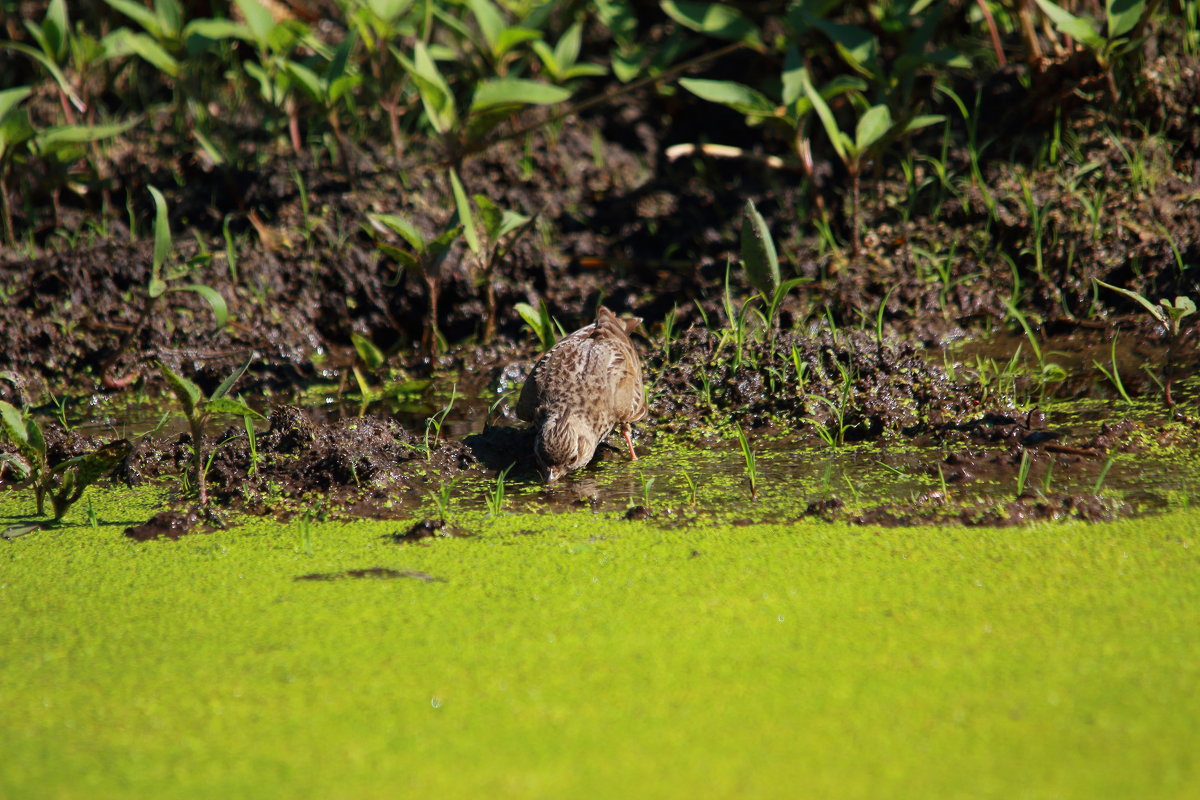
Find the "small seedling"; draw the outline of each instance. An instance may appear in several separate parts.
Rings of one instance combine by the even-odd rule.
[[[689,504],[694,507],[697,505],[697,487],[692,477],[686,470],[681,473],[689,491]]]
[[[2,535],[9,539],[58,524],[67,512],[81,497],[87,487],[111,473],[132,451],[132,443],[124,438],[109,443],[96,450],[67,460],[51,468],[48,464],[45,441],[40,427],[34,419],[5,401],[0,401],[0,424],[5,435],[16,446],[17,454],[0,454],[0,467],[10,468],[34,489],[37,516],[45,515],[45,499],[50,498],[53,515],[52,520],[18,524],[5,529]]]
[[[1100,472],[1093,486],[1093,494],[1100,494],[1106,479],[1116,457],[1110,456],[1105,463]]]
[[[1094,365],[1114,386],[1122,398],[1127,404],[1132,405],[1133,403],[1124,386],[1119,370],[1116,353],[1116,347],[1117,337],[1114,335],[1111,345],[1110,351],[1111,371],[1099,362],[1094,360]]]
[[[1031,465],[1031,458],[1028,450],[1023,450],[1017,476],[1016,498],[1021,498],[1025,493]]]
[[[243,417],[264,418],[241,400],[229,397],[228,392],[250,365],[252,359],[227,377],[210,396],[206,397],[196,384],[176,373],[163,363],[159,363],[159,370],[179,402],[181,411],[189,425],[192,441],[192,458],[195,483],[201,507],[207,504],[207,494],[205,476],[207,469],[203,441],[204,427],[213,416],[220,414],[231,414]]]
[[[651,490],[656,478],[652,477],[647,477],[639,471],[638,477],[641,487],[642,498],[644,507],[650,508],[650,502]]]
[[[514,308],[528,327],[536,336],[543,351],[549,350],[564,333],[560,324],[550,316],[547,306],[543,299],[536,310],[527,303],[517,303]]]
[[[515,464],[515,462],[499,472],[497,476],[493,489],[485,496],[485,500],[489,513],[493,516],[497,516],[502,513],[506,498],[505,483],[507,475]]]
[[[735,432],[744,458],[746,474],[751,498],[756,498],[757,492],[758,477],[755,454],[751,448],[746,436],[739,423],[735,425]]]
[[[1096,284],[1121,294],[1139,303],[1164,329],[1168,338],[1167,352],[1164,358],[1162,385],[1166,407],[1174,407],[1174,402],[1171,395],[1173,350],[1184,318],[1196,312],[1197,306],[1191,298],[1178,295],[1173,302],[1163,297],[1157,306],[1141,294],[1094,279]]]
[[[434,505],[442,523],[448,523],[450,516],[450,506],[453,487],[457,481],[448,481],[443,483],[434,491],[427,492],[426,495]]]

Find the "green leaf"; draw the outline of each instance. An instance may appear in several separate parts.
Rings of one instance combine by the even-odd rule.
[[[154,242],[151,281],[149,291],[151,298],[159,297],[166,288],[161,279],[161,269],[172,249],[172,243],[167,206],[165,199],[160,191],[152,185],[148,187],[155,205]]]
[[[1168,321],[1167,316],[1162,309],[1151,302],[1139,293],[1109,284],[1100,280],[1093,278],[1094,283],[1111,290],[1119,293],[1138,303],[1142,306],[1158,321],[1162,324],[1167,325]]]
[[[235,0],[237,6],[246,22],[248,28],[260,48],[266,48],[267,40],[272,30],[276,27],[276,23],[269,10],[257,0]]]
[[[369,219],[383,226],[402,237],[406,241],[419,253],[424,253],[427,247],[427,243],[417,228],[407,219],[398,215],[381,213],[368,214]]]
[[[295,61],[287,60],[284,64],[284,69],[304,91],[310,99],[320,103],[324,98],[324,86],[319,76],[312,70],[306,66]]]
[[[804,96],[803,82],[806,78],[807,73],[800,55],[798,51],[794,45],[789,45],[786,50],[782,75],[782,101],[785,106],[791,107],[800,98]]]
[[[360,358],[367,367],[373,372],[378,370],[383,364],[385,359],[383,354],[375,344],[368,338],[356,332],[351,332],[351,340]]]
[[[189,420],[194,417],[198,405],[204,397],[198,386],[190,380],[179,375],[172,370],[164,363],[158,361],[158,366],[161,373],[179,402],[185,415]]]
[[[262,419],[262,415],[251,408],[241,400],[226,396],[208,400],[204,404],[204,412],[212,414],[229,414],[239,416],[253,416]]]
[[[31,87],[25,86],[0,91],[0,121],[8,116],[10,112],[28,97],[32,91]]]
[[[752,200],[747,199],[744,208],[741,230],[741,255],[750,281],[765,297],[770,298],[780,284],[780,270],[778,257],[772,236],[764,220]]]
[[[817,90],[813,86],[806,74],[802,80],[804,90],[814,109],[817,113],[828,136],[838,155],[845,163],[849,160],[844,139],[830,108]]]
[[[69,34],[69,21],[64,0],[51,0],[41,26],[41,31],[45,39],[48,55],[60,61],[66,53],[65,43]]]
[[[741,41],[754,48],[761,49],[763,45],[758,27],[733,6],[716,3],[690,2],[689,0],[664,0],[659,4],[665,13],[683,26],[716,38]]]
[[[722,104],[748,116],[767,117],[775,115],[776,107],[765,95],[750,87],[733,81],[681,78],[678,83],[688,91],[705,100]]]
[[[231,390],[233,386],[247,370],[253,361],[255,355],[251,355],[246,362],[223,380],[222,382],[212,394],[210,399],[215,399],[223,397]]]
[[[188,284],[183,286],[173,288],[169,290],[176,292],[188,291],[198,294],[208,302],[214,314],[216,329],[222,329],[228,321],[228,309],[224,297],[216,290],[206,284]]]
[[[503,31],[493,48],[493,58],[498,60],[521,44],[527,42],[541,39],[541,32],[519,27],[510,27]]]
[[[174,78],[179,77],[181,70],[179,62],[156,41],[146,34],[126,31],[125,35],[116,40],[127,49],[140,57],[164,73]]]
[[[583,23],[577,22],[566,30],[556,44],[554,50],[554,57],[557,63],[564,69],[568,69],[576,64],[581,48]]]
[[[471,206],[461,182],[455,170],[451,169],[448,172],[457,210],[458,220],[462,223],[464,236],[472,253],[479,255],[482,251],[482,246],[480,241],[476,224],[472,213]]]
[[[162,38],[164,32],[160,24],[158,16],[144,6],[132,0],[104,0],[108,5],[136,21],[140,26],[156,38]]]
[[[57,63],[41,51],[18,42],[6,41],[0,41],[0,49],[9,49],[27,56],[41,64],[52,76],[61,90],[71,101],[74,106],[81,110],[86,109],[86,105],[75,90]]]
[[[54,126],[37,132],[34,137],[34,147],[44,155],[50,155],[67,149],[75,145],[84,144],[118,135],[130,129],[136,124],[138,120],[132,120],[124,123],[113,123],[101,125],[72,125]]]
[[[1037,4],[1060,32],[1075,39],[1090,49],[1099,50],[1104,46],[1104,39],[1094,27],[1087,21],[1068,12],[1048,0],[1036,0]]]
[[[1106,18],[1109,41],[1114,40],[1133,29],[1144,14],[1146,7],[1146,0],[1106,0]]]
[[[29,446],[29,438],[22,412],[6,401],[0,400],[0,422],[8,439],[23,452],[24,448]]]
[[[444,135],[457,125],[457,113],[452,92],[437,67],[424,44],[419,41],[414,46],[413,61],[402,58],[401,63],[409,73],[417,87],[430,123],[438,133]]]
[[[855,140],[855,147],[860,153],[866,151],[883,138],[891,128],[892,122],[890,110],[886,105],[878,104],[868,109],[859,120],[856,127]]]
[[[500,10],[489,0],[467,0],[467,4],[471,11],[483,35],[489,50],[494,53],[499,39],[506,26]]]
[[[236,39],[248,42],[254,42],[253,33],[247,25],[226,19],[216,19],[204,18],[190,21],[184,28],[183,33],[186,48],[189,54],[194,56],[210,49],[213,43],[232,39]]]
[[[875,76],[879,69],[879,44],[875,36],[869,31],[858,26],[836,23],[816,18],[810,18],[810,22],[827,36],[834,44],[840,56],[855,70],[867,76]]]
[[[542,316],[533,307],[526,303],[518,303],[513,307],[526,324],[534,333],[543,347],[547,345],[547,338],[548,332],[544,330]]]
[[[939,123],[944,122],[946,118],[944,115],[919,115],[912,118],[904,127],[904,132],[908,132]]]
[[[476,88],[471,104],[471,113],[496,107],[551,104],[564,101],[570,97],[571,92],[561,87],[526,79],[513,78],[482,81]]]

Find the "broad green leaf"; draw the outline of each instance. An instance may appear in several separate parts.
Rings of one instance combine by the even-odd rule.
[[[216,328],[220,329],[224,327],[228,319],[228,311],[225,299],[218,291],[205,284],[188,284],[170,290],[175,292],[188,291],[198,294],[206,300],[212,309],[215,318]]]
[[[235,0],[238,8],[241,12],[252,35],[260,47],[265,47],[271,31],[277,26],[269,10],[256,0]]]
[[[494,229],[493,238],[500,238],[516,231],[532,222],[534,218],[511,210],[504,210],[498,228]]]
[[[904,132],[908,132],[939,123],[944,122],[946,118],[944,115],[919,115],[910,119],[904,128]]]
[[[0,400],[0,422],[8,439],[21,450],[29,444],[28,436],[22,412],[6,401]]]
[[[241,400],[226,396],[210,399],[204,403],[204,412],[212,414],[229,414],[239,416],[252,416],[262,419],[263,415],[254,410]]]
[[[807,73],[799,53],[794,45],[789,45],[786,50],[782,75],[782,101],[785,106],[790,107],[800,98],[804,96],[803,82],[806,78]]]
[[[55,126],[36,132],[34,139],[34,146],[42,154],[49,155],[74,145],[89,143],[121,134],[136,125],[137,119],[122,123],[114,123],[99,125],[73,125]]]
[[[503,218],[503,211],[489,198],[481,194],[475,194],[473,198],[478,218],[489,238],[494,241],[499,237],[499,231]]]
[[[741,251],[742,259],[751,283],[767,298],[772,296],[780,284],[780,270],[778,258],[773,239],[765,222],[752,200],[747,199],[744,208],[741,230]]]
[[[11,110],[16,107],[26,98],[30,95],[32,91],[31,87],[25,86],[0,91],[0,121],[7,117]]]
[[[68,36],[69,28],[69,21],[66,6],[64,0],[51,0],[41,26],[41,30],[47,50],[47,54],[60,61],[66,54],[65,44]]]
[[[846,163],[848,156],[844,139],[831,110],[819,92],[813,86],[806,74],[802,79],[804,90],[822,122],[825,131],[839,157]]]
[[[52,76],[61,90],[70,100],[77,109],[83,110],[87,107],[57,63],[40,50],[28,46],[17,42],[7,41],[0,41],[0,49],[9,49],[27,56],[42,65]]]
[[[526,303],[516,303],[514,308],[523,320],[538,338],[543,347],[546,347],[548,332],[544,329],[542,316],[533,307]]]
[[[139,3],[132,0],[104,0],[108,5],[136,21],[140,26],[156,38],[162,38],[164,33],[157,15]]]
[[[247,370],[253,361],[255,355],[251,355],[246,362],[223,380],[222,382],[212,394],[210,399],[215,399],[223,397],[231,390],[233,386]]]
[[[162,267],[170,253],[172,248],[172,242],[166,200],[160,191],[152,185],[148,187],[155,205],[154,241],[151,280],[151,297],[157,297],[166,289],[164,284],[156,294],[154,282],[160,280]]]
[[[437,67],[424,44],[419,41],[414,45],[413,61],[404,58],[401,62],[417,85],[429,122],[439,134],[445,134],[457,125],[457,113],[452,92]]]
[[[194,417],[198,405],[204,397],[198,386],[190,380],[179,375],[172,370],[164,363],[158,362],[159,369],[161,373],[179,402],[186,417],[190,419]]]
[[[356,351],[363,362],[371,371],[377,371],[383,364],[385,359],[383,354],[375,344],[368,338],[356,332],[351,332],[351,339]]]
[[[367,215],[371,220],[401,236],[406,241],[419,253],[424,253],[427,247],[425,240],[418,229],[407,219],[397,215],[382,213],[375,213]]]
[[[311,100],[322,102],[324,93],[322,81],[316,73],[306,66],[295,61],[287,60],[284,64],[284,68],[288,74],[292,76],[296,83],[301,87]]]
[[[482,252],[482,248],[470,203],[460,179],[455,170],[450,169],[448,173],[455,201],[458,218],[463,227],[464,236],[472,253],[478,255]]]
[[[879,104],[868,109],[858,121],[855,134],[855,147],[860,153],[866,151],[886,135],[892,124],[890,109],[885,105]]]
[[[183,30],[186,48],[189,54],[194,56],[209,49],[212,43],[233,39],[250,42],[254,41],[253,33],[247,25],[226,19],[203,18],[194,20],[188,23]]]
[[[562,77],[563,80],[572,80],[577,78],[601,76],[608,74],[608,69],[602,65],[591,63],[584,63],[580,64],[576,64],[565,70]]]
[[[521,44],[527,42],[541,39],[541,32],[519,27],[511,27],[504,30],[493,48],[493,58],[498,60]]]
[[[156,16],[166,36],[177,39],[182,29],[183,23],[183,10],[178,0],[154,0]]]
[[[73,468],[76,473],[74,487],[79,493],[88,486],[111,473],[133,450],[133,444],[127,439],[119,439],[104,445],[98,449],[64,461],[55,466],[53,472],[61,474]]]
[[[488,0],[467,0],[467,4],[473,14],[490,52],[495,52],[497,43],[506,26],[502,14],[495,4]]]
[[[566,89],[549,84],[518,78],[505,78],[496,80],[484,81],[479,84],[472,99],[471,108],[472,112],[498,107],[549,104],[565,101],[572,93]]]
[[[660,4],[663,11],[677,22],[686,27],[717,38],[741,41],[755,48],[762,48],[761,35],[756,25],[742,14],[735,6],[716,3],[692,2],[688,0],[663,0]]]
[[[331,84],[347,73],[347,67],[350,54],[357,41],[357,35],[352,31],[342,39],[341,45],[336,48],[323,77],[326,84]]]
[[[839,54],[855,70],[870,77],[878,73],[879,67],[878,59],[879,53],[879,42],[872,33],[858,26],[836,23],[821,19],[812,18],[811,23],[825,34],[834,44]]]
[[[559,81],[563,80],[565,70],[548,44],[540,39],[532,43],[531,47],[541,60],[547,71],[554,80]]]
[[[554,58],[563,69],[568,69],[577,62],[581,48],[582,36],[582,23],[576,22],[561,36],[554,48]]]
[[[1132,30],[1144,14],[1146,7],[1146,0],[1106,0],[1106,21],[1109,41],[1114,40]]]
[[[1168,324],[1167,316],[1162,309],[1151,302],[1139,293],[1109,284],[1094,278],[1093,281],[1097,284],[1108,289],[1115,291],[1135,301],[1145,308],[1156,320],[1165,325]]]
[[[724,105],[749,116],[767,117],[775,115],[776,107],[765,95],[750,87],[733,81],[681,78],[678,83],[685,89],[703,99]]]
[[[1102,49],[1105,40],[1089,22],[1068,12],[1048,0],[1036,0],[1037,4],[1060,32],[1075,39],[1090,49],[1095,50]]]

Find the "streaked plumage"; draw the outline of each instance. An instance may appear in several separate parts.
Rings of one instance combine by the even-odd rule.
[[[636,459],[630,433],[630,424],[646,416],[640,360],[628,334],[640,324],[640,318],[620,319],[606,307],[600,306],[595,322],[565,337],[538,360],[524,386],[516,408],[520,419],[533,423],[537,431],[534,448],[535,457],[547,480],[551,481],[590,462],[598,445],[617,425],[621,426],[632,459]]]

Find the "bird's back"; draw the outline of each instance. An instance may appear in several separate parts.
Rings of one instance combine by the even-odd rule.
[[[526,382],[517,404],[517,414],[522,420],[538,423],[550,416],[563,417],[573,413],[583,415],[597,429],[610,428],[616,423],[637,421],[645,416],[640,360],[627,333],[640,323],[639,319],[621,320],[606,307],[600,306],[595,322],[567,336],[539,359]]]

